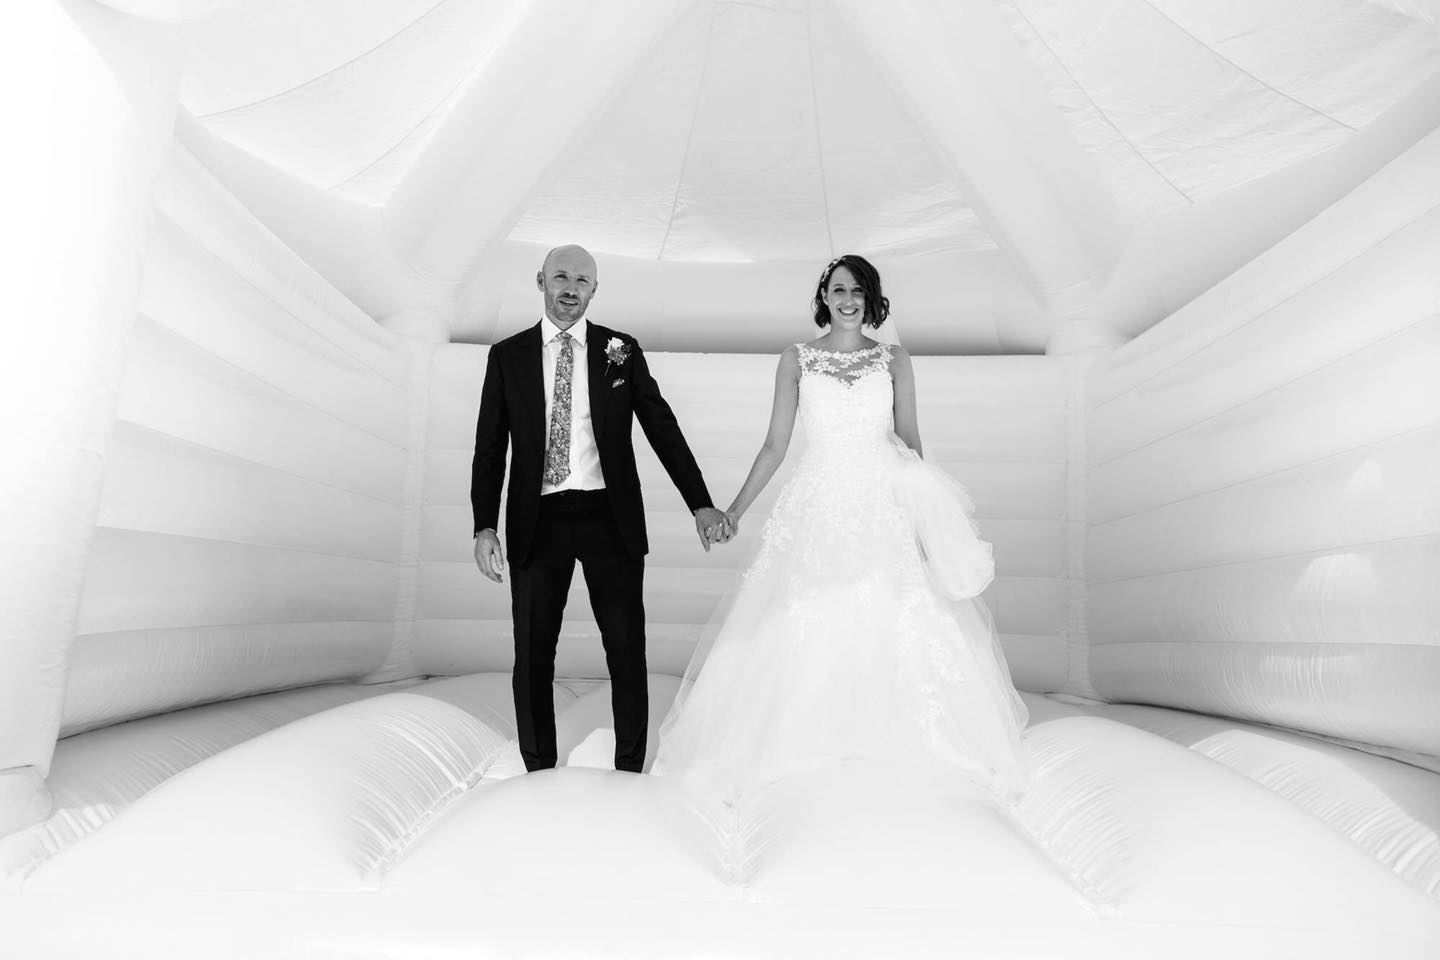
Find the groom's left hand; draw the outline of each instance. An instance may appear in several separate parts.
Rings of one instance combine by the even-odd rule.
[[[732,535],[728,518],[724,512],[712,507],[699,508],[695,513],[696,529],[704,549],[708,552],[712,543],[721,542],[728,542]]]

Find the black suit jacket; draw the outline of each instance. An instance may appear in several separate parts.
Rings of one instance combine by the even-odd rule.
[[[607,497],[628,551],[637,558],[649,552],[644,509],[632,443],[632,423],[638,419],[648,441],[692,512],[713,504],[694,457],[669,406],[648,369],[643,352],[634,338],[591,322],[587,336],[587,362],[591,416]],[[531,556],[545,462],[545,448],[548,432],[539,323],[491,346],[481,394],[472,471],[471,498],[475,531],[497,528],[507,448],[513,444],[506,512],[507,555],[511,563],[524,564]],[[613,336],[629,345],[629,355],[620,365],[609,361],[606,347]]]

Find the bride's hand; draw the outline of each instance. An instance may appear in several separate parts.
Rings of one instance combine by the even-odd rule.
[[[728,527],[726,540],[732,539],[739,534],[740,526],[740,513],[732,511],[725,511],[725,515]]]

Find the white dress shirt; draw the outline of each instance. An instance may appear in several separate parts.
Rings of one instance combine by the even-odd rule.
[[[571,401],[570,473],[559,485],[552,485],[542,479],[541,496],[564,490],[588,490],[603,489],[605,485],[593,430],[588,382],[587,339],[589,322],[583,317],[566,331],[574,338]],[[555,374],[561,352],[560,329],[545,315],[540,322],[545,403],[545,433],[547,444],[554,403]]]

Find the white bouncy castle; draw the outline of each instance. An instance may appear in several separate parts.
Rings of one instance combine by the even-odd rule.
[[[0,356],[0,954],[7,958],[878,957],[1440,958],[1440,4],[1432,0],[383,0],[27,0],[3,11],[7,338]],[[734,494],[764,434],[777,351],[816,334],[808,309],[818,271],[838,253],[864,253],[882,270],[897,335],[914,356],[925,453],[968,486],[998,569],[985,597],[1026,705],[1038,783],[1007,813],[962,780],[869,762],[779,781],[741,809],[707,809],[660,777],[615,773],[606,662],[579,583],[556,668],[561,767],[527,776],[514,743],[509,593],[479,576],[471,557],[470,458],[486,347],[540,318],[533,276],[549,245],[584,243],[600,263],[593,317],[638,337],[719,502]],[[699,635],[753,539],[702,552],[682,501],[653,458],[641,462],[652,542],[646,579],[652,723],[663,717]]]

